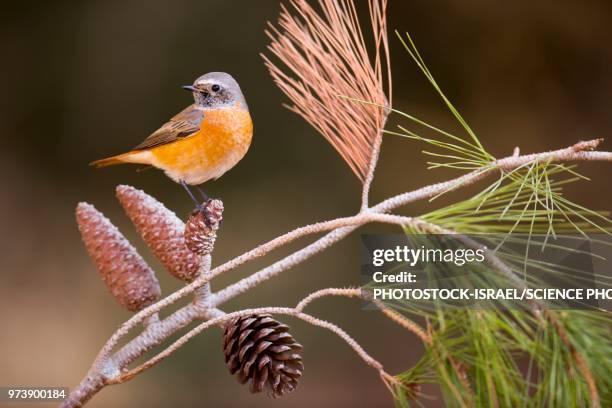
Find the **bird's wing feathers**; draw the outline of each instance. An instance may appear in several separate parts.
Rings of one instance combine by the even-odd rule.
[[[173,117],[166,123],[132,150],[142,150],[165,144],[190,136],[200,129],[200,125],[204,117],[204,112],[193,105],[191,105]]]

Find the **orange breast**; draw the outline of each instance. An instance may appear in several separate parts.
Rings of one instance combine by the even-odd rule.
[[[216,179],[236,164],[246,154],[251,142],[253,128],[251,118],[248,111],[238,107],[228,108],[206,111],[199,131],[195,134],[184,139],[150,149],[153,156],[152,164],[165,171],[168,176],[176,181],[184,181],[189,184],[199,184],[211,179]]]

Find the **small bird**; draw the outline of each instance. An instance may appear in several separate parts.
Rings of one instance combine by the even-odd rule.
[[[103,167],[125,163],[144,164],[163,170],[167,176],[184,187],[192,199],[199,204],[187,185],[198,185],[212,179],[216,179],[235,166],[245,155],[252,141],[253,125],[246,101],[236,80],[225,72],[211,72],[197,78],[193,84],[181,87],[192,92],[195,102],[176,115],[129,152],[92,162],[92,166]],[[207,196],[200,190],[205,200]]]

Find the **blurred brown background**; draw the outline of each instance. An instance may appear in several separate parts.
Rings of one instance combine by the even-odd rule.
[[[2,59],[0,125],[0,175],[2,182],[0,205],[0,385],[73,386],[82,378],[99,348],[120,322],[128,317],[108,294],[80,243],[73,212],[77,201],[89,201],[111,218],[155,266],[166,294],[178,287],[150,256],[114,198],[114,186],[123,182],[144,189],[184,216],[192,207],[183,191],[157,171],[135,172],[134,166],[95,170],[87,162],[132,147],[190,102],[190,96],[178,87],[213,69],[230,72],[239,80],[251,108],[255,124],[254,144],[244,160],[220,180],[206,185],[207,193],[225,199],[226,216],[213,261],[218,264],[299,225],[352,213],[358,209],[359,183],[327,143],[300,119],[280,106],[285,99],[272,83],[258,56],[268,43],[263,32],[267,20],[276,20],[279,1],[168,1],[142,1],[59,1],[4,4],[0,20]],[[495,156],[508,155],[517,144],[526,152],[562,147],[581,139],[609,136],[612,132],[612,7],[604,0],[494,2],[482,0],[409,1],[390,0],[389,28],[410,31],[439,82]],[[374,370],[364,365],[345,344],[326,332],[285,318],[305,348],[305,377],[296,392],[278,401],[251,395],[228,374],[222,359],[218,329],[206,332],[161,365],[126,384],[105,389],[91,402],[92,407],[221,406],[390,406],[392,402]],[[357,233],[328,251],[224,306],[227,311],[243,306],[291,305],[311,291],[323,287],[359,284],[359,239]],[[362,311],[357,301],[330,298],[314,305],[311,312],[342,325],[394,373],[417,361],[421,349],[414,339],[373,312]],[[420,146],[408,140],[387,136],[375,184],[373,201],[450,176],[447,172],[425,170]],[[396,107],[448,129],[454,124],[395,38],[391,38]],[[610,210],[610,167],[601,163],[581,167],[594,180],[569,190],[572,197],[593,208]],[[213,282],[217,289],[289,253],[282,250]],[[433,204],[423,203],[406,208],[408,214],[420,214]],[[430,400],[427,406],[439,406],[439,400]],[[389,230],[375,225],[370,231]]]

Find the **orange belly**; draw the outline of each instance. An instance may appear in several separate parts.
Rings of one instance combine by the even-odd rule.
[[[253,128],[249,111],[236,107],[206,111],[199,131],[184,139],[150,149],[152,155],[151,164],[165,171],[168,176],[177,182],[182,181],[193,185],[217,178],[233,167],[244,157],[251,143]]]

